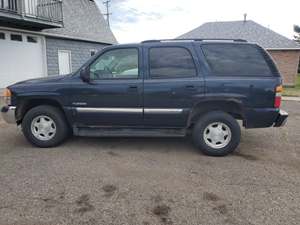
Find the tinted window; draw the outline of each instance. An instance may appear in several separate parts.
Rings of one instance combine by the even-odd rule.
[[[272,73],[260,49],[253,45],[231,44],[206,44],[202,46],[203,52],[214,75],[242,76],[270,76]]]
[[[138,78],[139,71],[138,70],[138,50],[134,48],[129,48],[127,49],[119,49],[111,50],[101,55],[90,67],[91,79],[115,79],[134,78]]]
[[[175,47],[161,47],[157,48],[150,48],[150,76],[154,78],[166,78],[187,77],[191,77],[196,76],[196,70],[194,62],[192,57],[190,53],[187,49],[183,48]]]
[[[22,41],[22,36],[20,35],[11,34],[11,40],[14,41]]]
[[[5,38],[5,33],[0,33],[0,39],[4,40]]]

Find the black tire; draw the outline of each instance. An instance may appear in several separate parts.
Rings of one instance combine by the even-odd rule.
[[[220,111],[213,111],[208,113],[207,113],[200,117],[198,121],[195,125],[193,129],[193,141],[196,146],[205,154],[211,156],[225,156],[231,153],[236,149],[240,142],[241,131],[238,123],[232,116],[227,113]],[[215,123],[219,122],[225,124],[230,130],[231,134],[231,138],[228,144],[221,148],[214,148],[208,145],[204,139],[204,133],[206,129],[209,125]]]
[[[53,147],[57,146],[63,142],[67,137],[69,133],[69,128],[64,115],[58,108],[52,106],[46,105],[42,105],[33,108],[28,111],[24,117],[22,123],[22,130],[24,135],[29,142],[38,147],[45,148]],[[54,121],[56,128],[56,132],[50,140],[40,140],[34,136],[31,129],[31,125],[33,120],[39,116],[46,116],[50,118]]]

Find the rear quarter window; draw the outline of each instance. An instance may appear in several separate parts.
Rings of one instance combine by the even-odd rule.
[[[262,49],[255,45],[226,43],[226,44],[213,43],[211,44],[203,44],[201,47],[212,72],[213,75],[222,76],[272,76],[273,72],[268,63]]]

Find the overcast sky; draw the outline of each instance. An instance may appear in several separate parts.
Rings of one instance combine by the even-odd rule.
[[[111,27],[117,39],[121,43],[125,43],[138,42],[149,39],[170,38],[174,38],[195,28],[206,22],[217,21],[223,21],[242,20],[244,12],[248,14],[247,18],[255,21],[277,32],[290,38],[293,38],[293,25],[296,24],[300,25],[300,0],[249,0],[245,1],[241,0],[209,0],[205,1],[197,0],[112,0],[110,8],[111,14]],[[105,12],[103,4],[103,0],[97,0],[103,14]]]

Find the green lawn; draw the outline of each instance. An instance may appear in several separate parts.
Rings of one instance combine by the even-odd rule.
[[[283,95],[286,96],[299,96],[300,98],[300,74],[298,74],[295,87],[284,87]]]

